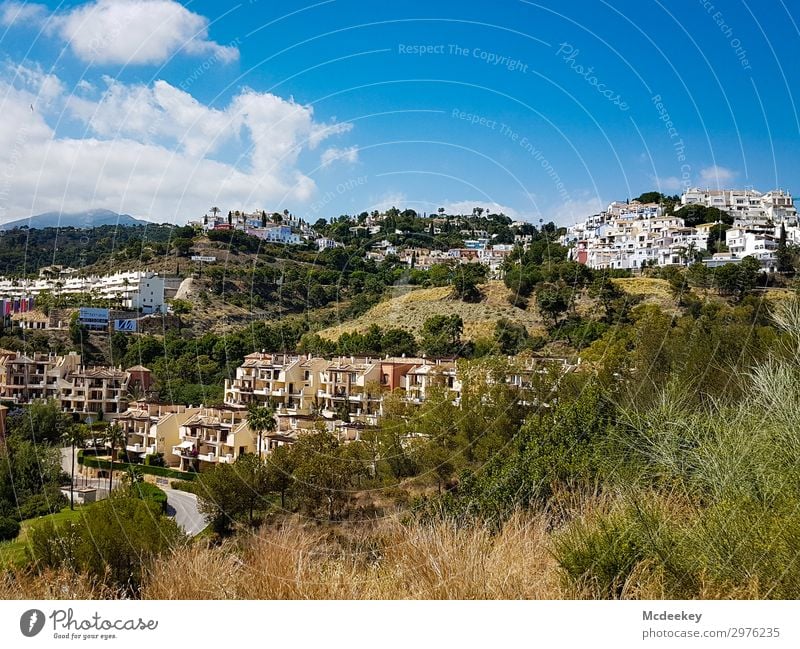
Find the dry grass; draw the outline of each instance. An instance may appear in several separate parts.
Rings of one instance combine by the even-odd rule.
[[[483,528],[457,528],[446,523],[404,525],[387,519],[370,527],[323,529],[294,520],[275,528],[268,528],[243,543],[231,543],[218,547],[196,545],[156,564],[146,579],[142,597],[160,599],[550,599],[562,596],[555,561],[550,554],[545,517],[519,515],[509,521],[499,535],[493,536]]]
[[[403,327],[418,336],[425,320],[433,315],[460,314],[464,323],[464,336],[469,339],[492,336],[496,321],[502,318],[524,325],[533,336],[545,333],[544,324],[533,306],[525,310],[511,305],[508,301],[509,291],[501,281],[494,280],[480,286],[485,299],[474,305],[450,298],[451,287],[440,287],[413,289],[406,287],[395,287],[391,297],[383,301],[358,318],[320,331],[322,337],[335,340],[344,332],[364,332],[374,323],[382,327]]]
[[[62,600],[116,599],[120,594],[113,590],[95,583],[84,576],[76,575],[68,570],[50,570],[38,575],[22,569],[16,569],[0,572],[0,599],[9,600],[27,599]]]

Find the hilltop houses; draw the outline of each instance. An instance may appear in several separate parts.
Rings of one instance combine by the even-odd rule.
[[[666,214],[659,203],[612,202],[605,210],[569,227],[558,242],[570,248],[570,259],[597,269],[618,269],[635,270],[648,266],[687,265],[701,258],[709,266],[738,262],[749,255],[758,259],[764,269],[771,272],[777,268],[777,249],[781,228],[785,231],[788,241],[800,241],[797,214],[791,194],[781,189],[763,193],[753,190],[705,190],[693,188],[684,193],[676,210],[691,204],[716,208],[728,214],[733,220],[733,226],[726,230],[724,242],[729,252],[712,255],[708,248],[710,233],[719,223],[702,224],[691,227],[673,213]]]

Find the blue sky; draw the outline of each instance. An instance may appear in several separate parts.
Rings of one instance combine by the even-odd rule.
[[[0,3],[0,107],[6,117],[0,127],[0,221],[55,209],[67,211],[103,207],[158,221],[186,222],[210,208],[288,210],[311,219],[395,206],[427,211],[490,206],[520,218],[565,223],[594,212],[605,203],[657,188],[672,195],[686,186],[753,186],[759,189],[797,188],[800,121],[795,100],[800,13],[791,3],[692,0],[491,2],[246,1],[238,4],[201,1],[180,4],[171,0],[97,0],[85,3]]]

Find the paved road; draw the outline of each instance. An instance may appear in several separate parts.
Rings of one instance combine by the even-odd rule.
[[[190,493],[172,489],[166,486],[158,485],[167,495],[167,514],[175,519],[179,526],[188,534],[192,536],[199,534],[207,525],[204,517],[197,509],[197,497]],[[97,499],[107,498],[108,484],[108,479],[86,478],[77,474],[78,466],[76,461],[75,487],[91,486],[97,488]],[[67,474],[71,474],[70,447],[62,448],[62,467]],[[113,487],[117,487],[120,482],[116,478],[113,482]]]
[[[165,487],[160,487],[166,492],[167,496],[168,515],[173,516],[180,527],[189,535],[194,536],[200,533],[207,525],[204,516],[198,511],[197,502],[197,497],[193,494]]]

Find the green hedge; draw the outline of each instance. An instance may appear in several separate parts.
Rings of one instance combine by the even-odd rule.
[[[190,481],[189,482],[183,481],[174,481],[170,483],[170,487],[173,489],[187,492],[191,493],[196,494],[199,483],[194,482]]]
[[[148,500],[157,504],[163,513],[167,513],[167,494],[161,489],[152,484],[144,482],[140,482],[132,485],[132,491],[138,495],[142,500]]]
[[[126,471],[132,466],[136,466],[143,473],[174,479],[183,480],[195,480],[199,474],[184,472],[170,468],[139,464],[134,465],[130,463],[120,462],[114,462],[113,469],[116,471]],[[84,456],[80,450],[78,453],[78,463],[90,468],[109,469],[111,464],[109,460],[103,460],[90,456]]]

